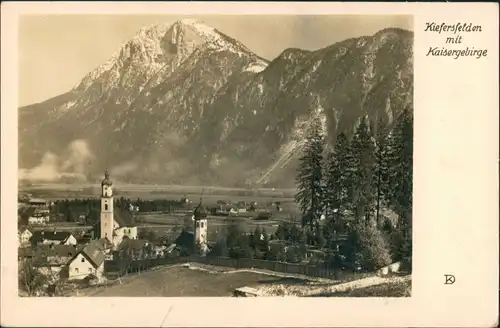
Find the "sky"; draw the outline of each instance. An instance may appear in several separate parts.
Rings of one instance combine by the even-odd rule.
[[[296,48],[315,50],[349,38],[367,35],[372,35],[383,28],[396,27],[413,30],[412,16],[392,16],[372,15],[368,16],[328,15],[317,16],[283,15],[255,15],[251,16],[231,15],[189,16],[157,15],[66,15],[43,15],[21,16],[19,22],[19,105],[22,106],[43,101],[66,92],[76,85],[87,73],[104,62],[143,27],[154,24],[172,23],[182,18],[195,18],[240,41],[259,56],[271,60],[280,54],[285,48]]]

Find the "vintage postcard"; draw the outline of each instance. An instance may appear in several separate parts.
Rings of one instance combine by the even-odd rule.
[[[498,311],[498,4],[323,3],[36,3],[2,5],[2,325],[9,326],[355,326],[497,326]]]

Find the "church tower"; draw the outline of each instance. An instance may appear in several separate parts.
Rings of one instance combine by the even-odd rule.
[[[112,182],[110,179],[108,169],[105,172],[105,177],[101,184],[101,202],[100,225],[100,238],[107,238],[111,243],[113,240],[114,222],[113,203]]]
[[[208,234],[207,217],[207,212],[205,208],[202,203],[202,199],[200,197],[200,203],[195,209],[193,214],[194,224],[194,247],[195,251],[200,253],[202,255],[206,255],[208,250],[207,239]]]

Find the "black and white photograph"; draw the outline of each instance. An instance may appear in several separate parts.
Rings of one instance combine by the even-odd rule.
[[[485,3],[227,2],[4,2],[1,8],[1,161],[0,326],[13,327],[407,327],[497,327],[498,293],[499,70],[498,5]]]
[[[413,185],[413,17],[400,15],[185,15],[102,15],[28,15],[19,17],[18,200],[18,289],[20,297],[254,297],[277,296],[321,297],[411,297]]]

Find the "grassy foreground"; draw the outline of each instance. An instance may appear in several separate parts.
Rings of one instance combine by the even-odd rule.
[[[411,297],[411,280],[407,280],[405,281],[398,281],[371,286],[339,292],[335,292],[327,296],[334,297]]]

